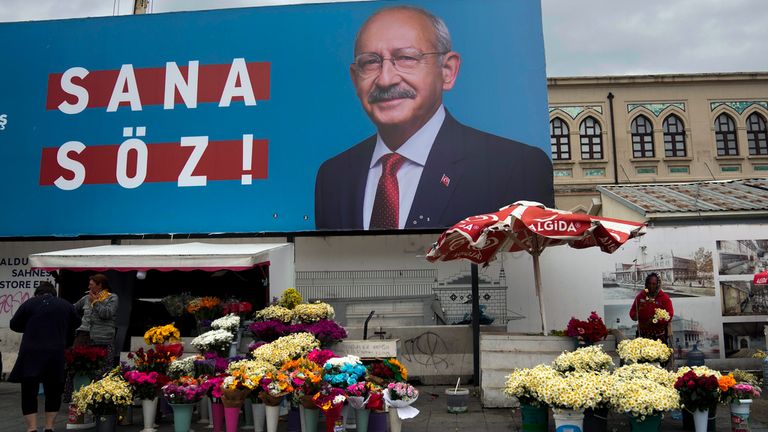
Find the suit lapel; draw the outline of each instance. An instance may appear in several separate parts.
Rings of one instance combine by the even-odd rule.
[[[352,183],[349,187],[352,193],[349,200],[343,200],[344,203],[349,203],[351,207],[344,210],[342,214],[347,214],[351,216],[351,221],[345,226],[353,226],[357,229],[362,229],[364,225],[363,218],[363,210],[365,190],[369,170],[369,166],[372,156],[376,141],[376,134],[364,141],[363,146],[361,146],[359,154],[355,156],[357,162],[350,164],[350,174],[348,177]]]
[[[439,222],[464,171],[464,167],[461,162],[465,157],[462,145],[460,126],[456,120],[446,111],[446,117],[431,149],[421,176],[405,228],[418,228],[424,225],[433,226]]]

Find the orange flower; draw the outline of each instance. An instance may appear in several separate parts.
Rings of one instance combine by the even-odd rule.
[[[728,391],[731,387],[733,387],[736,383],[735,379],[730,375],[724,375],[718,379],[718,385],[721,391],[724,392]]]

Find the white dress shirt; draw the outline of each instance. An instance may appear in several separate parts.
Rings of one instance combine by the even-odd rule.
[[[398,221],[400,229],[404,228],[411,208],[422,172],[433,144],[445,118],[445,111],[442,104],[429,121],[403,144],[396,152],[406,159],[397,174],[399,193],[399,216]],[[370,163],[365,191],[363,213],[363,225],[365,230],[369,229],[372,212],[379,181],[382,171],[381,156],[392,152],[386,145],[378,133],[376,143]]]

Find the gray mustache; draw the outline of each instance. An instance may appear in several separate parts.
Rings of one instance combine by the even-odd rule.
[[[374,87],[369,94],[367,99],[369,104],[385,101],[402,98],[414,99],[416,96],[416,92],[409,88],[393,87],[384,88]]]

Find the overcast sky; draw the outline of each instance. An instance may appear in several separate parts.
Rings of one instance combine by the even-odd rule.
[[[542,0],[547,68],[547,76],[567,76],[768,71],[768,46],[765,42],[765,29],[768,22],[768,0]],[[130,13],[134,0],[0,0],[0,22],[99,16]],[[302,0],[150,0],[152,13],[271,4],[303,3]]]

